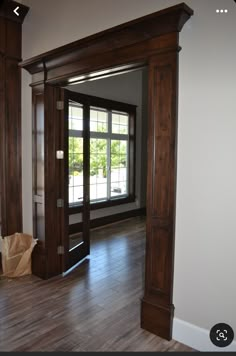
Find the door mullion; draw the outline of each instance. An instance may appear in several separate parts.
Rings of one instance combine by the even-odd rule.
[[[110,139],[112,131],[112,113],[109,109],[108,114],[108,134],[109,138],[107,140],[107,199],[110,200],[111,198],[111,139]]]
[[[86,237],[89,236],[89,228],[90,218],[89,213],[90,197],[90,110],[89,105],[85,104],[83,108],[84,108],[83,113],[83,135],[84,139],[83,166],[83,170],[84,184],[83,191],[84,189],[83,204],[83,214],[82,212],[83,229],[84,239],[86,240],[86,244],[88,244],[88,254],[89,252],[89,238]]]

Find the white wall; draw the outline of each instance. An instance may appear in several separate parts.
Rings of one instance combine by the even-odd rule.
[[[146,145],[142,147],[142,143],[146,136],[142,121],[147,122],[147,118],[146,101],[143,108],[143,91],[147,92],[147,82],[143,87],[143,79],[147,70],[137,70],[124,74],[110,77],[93,81],[88,81],[81,84],[68,86],[67,89],[72,91],[118,101],[138,106],[136,107],[136,158],[137,156],[136,165],[135,190],[136,201],[132,203],[91,211],[91,219],[97,218],[143,207],[145,207],[146,199],[146,187],[145,185],[146,177],[141,173],[146,172],[144,165],[147,159]],[[80,221],[80,214],[70,216],[70,223],[75,223]]]
[[[236,4],[231,0],[186,0],[187,4],[195,10],[195,14],[185,26],[180,35],[180,45],[184,48],[180,53],[180,79],[177,196],[176,239],[174,291],[175,317],[189,323],[184,326],[194,325],[203,330],[208,330],[219,321],[229,323],[236,333],[236,315],[235,311],[236,295],[235,273],[236,229],[235,209],[236,203],[236,167],[235,162],[236,142],[235,138],[236,126],[236,92],[235,88],[236,78],[235,62],[236,54],[235,40],[236,26]],[[27,0],[31,8],[23,27],[23,55],[24,59],[107,28],[181,2],[172,0],[86,0],[51,1]],[[30,134],[30,90],[23,86],[23,101],[23,154],[24,229],[31,231],[31,215],[30,211],[31,197],[31,173],[30,156],[26,148]],[[211,349],[211,344],[205,332],[205,342],[198,342],[198,349]],[[184,332],[182,341],[188,344],[194,343],[188,333]],[[216,14],[216,8],[228,8],[228,14]],[[193,329],[193,339],[197,342],[197,328]],[[175,328],[175,337],[181,339],[180,334]],[[181,329],[181,322],[176,326]]]

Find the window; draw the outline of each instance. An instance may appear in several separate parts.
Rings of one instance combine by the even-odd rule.
[[[69,108],[69,179],[69,202],[70,208],[77,208],[83,203],[83,169],[86,158],[83,154],[84,150],[84,139],[83,122],[89,120],[89,159],[90,175],[89,179],[90,189],[90,203],[92,209],[117,204],[134,200],[134,181],[135,159],[134,155],[135,135],[135,119],[136,107],[132,105],[124,104],[104,99],[79,94],[80,104],[70,101]]]
[[[70,100],[69,111],[69,139],[68,148],[69,178],[69,206],[77,205],[83,202],[83,160],[84,162],[83,153],[83,145],[84,141],[83,136],[83,106],[71,101]]]

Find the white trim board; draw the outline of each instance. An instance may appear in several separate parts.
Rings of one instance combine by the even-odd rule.
[[[203,352],[209,352],[213,351],[224,352],[231,352],[236,351],[236,339],[228,346],[223,348],[217,347],[213,345],[209,337],[210,331],[176,318],[174,318],[173,325],[173,334],[172,338],[175,340],[195,349],[195,350]]]

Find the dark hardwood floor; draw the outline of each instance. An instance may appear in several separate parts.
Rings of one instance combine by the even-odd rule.
[[[34,276],[27,276],[15,279],[0,278],[0,351],[195,351],[173,340],[169,342],[158,337],[140,328],[140,299],[143,295],[145,239],[145,218],[137,217],[91,231],[91,255],[78,267],[64,277],[60,276],[47,280],[42,280]]]

